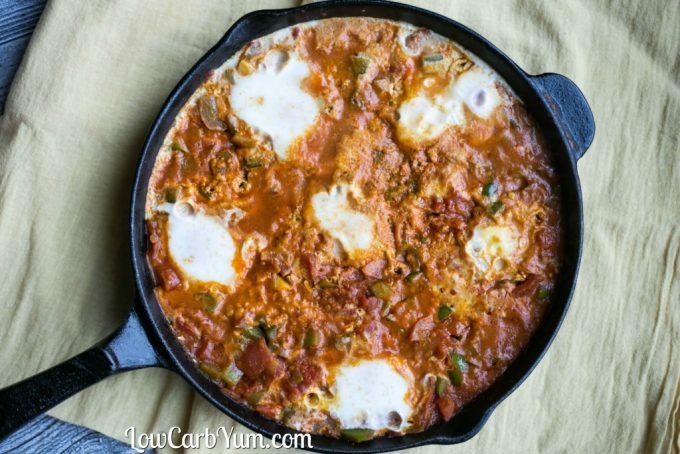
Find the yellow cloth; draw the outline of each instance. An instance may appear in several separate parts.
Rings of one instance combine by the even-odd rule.
[[[594,111],[598,129],[595,142],[579,164],[585,203],[586,235],[580,277],[571,309],[553,346],[529,379],[497,409],[480,434],[462,446],[420,448],[421,452],[680,452],[680,17],[680,1],[611,0],[558,2],[531,0],[422,0],[414,3],[452,17],[485,35],[530,73],[553,71],[568,75],[582,88]],[[5,386],[62,361],[92,345],[120,324],[133,299],[127,225],[131,182],[138,154],[149,125],[176,82],[222,35],[236,19],[249,10],[292,6],[293,0],[226,1],[222,0],[180,0],[170,1],[50,1],[43,15],[15,80],[0,125],[0,298],[3,316],[0,320],[0,385]],[[124,429],[133,425],[140,431],[161,431],[177,424],[186,432],[232,423],[194,392],[178,375],[158,369],[146,369],[108,379],[58,406],[51,414],[93,428],[124,441]]]

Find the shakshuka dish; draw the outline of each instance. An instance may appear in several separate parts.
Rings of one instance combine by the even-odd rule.
[[[559,181],[541,133],[518,98],[498,75],[463,47],[428,30],[398,22],[366,18],[343,18],[309,22],[287,28],[250,42],[212,72],[179,113],[158,154],[148,190],[146,213],[149,243],[148,260],[156,278],[157,297],[175,333],[202,372],[216,382],[226,395],[268,418],[300,431],[357,441],[417,432],[449,419],[494,382],[523,349],[548,308],[560,265],[561,232]]]

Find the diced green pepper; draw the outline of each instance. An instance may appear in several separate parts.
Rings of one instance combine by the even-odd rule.
[[[498,186],[496,182],[492,181],[483,186],[482,193],[485,197],[490,197],[494,196],[497,192],[498,190]]]
[[[324,279],[323,279],[318,282],[317,286],[322,289],[338,288],[337,287],[339,286],[337,284],[331,281]]]
[[[450,357],[452,362],[452,369],[448,371],[449,378],[452,384],[458,386],[462,384],[463,380],[463,375],[468,371],[468,366],[463,356],[457,353],[451,353]]]
[[[419,271],[421,268],[421,261],[418,253],[416,249],[412,248],[409,248],[404,251],[404,258],[407,264],[408,264],[412,271]]]
[[[314,348],[318,346],[319,340],[318,332],[314,328],[309,328],[306,332],[303,341],[303,348]]]
[[[234,363],[232,363],[223,370],[210,364],[203,363],[198,367],[207,375],[216,380],[221,380],[231,387],[236,385],[243,375],[242,371],[238,369]]]
[[[258,404],[266,394],[266,390],[261,390],[247,395],[246,398],[247,402],[252,406],[254,406]]]
[[[418,180],[414,177],[415,178],[411,178],[407,184],[408,190],[409,192],[415,194],[419,192],[420,186]]]
[[[249,169],[252,169],[262,167],[263,164],[261,159],[259,157],[253,156],[249,156],[245,158],[244,162],[244,166]]]
[[[442,321],[449,317],[453,311],[450,307],[446,305],[441,305],[443,306],[440,306],[437,313],[437,317],[439,321]]]
[[[432,63],[442,61],[443,59],[443,55],[439,53],[435,53],[437,54],[432,54],[424,56],[423,59],[424,62]]]
[[[537,298],[542,301],[543,301],[549,298],[551,294],[550,290],[546,288],[539,288],[537,292]]]
[[[435,388],[437,396],[441,397],[444,393],[446,389],[449,381],[442,377],[438,376],[437,375],[436,381]]]
[[[220,379],[220,378],[222,371],[218,368],[212,365],[204,363],[199,364],[199,369],[203,372],[210,377],[214,379]]]
[[[374,435],[374,431],[370,429],[358,428],[353,429],[345,429],[340,431],[342,437],[350,441],[360,443],[372,439]]]
[[[224,371],[222,375],[223,380],[228,386],[232,387],[236,385],[239,381],[243,375],[243,373],[234,363],[230,363],[228,367]]]
[[[278,327],[276,326],[268,326],[264,324],[260,324],[260,329],[264,332],[264,336],[266,339],[268,343],[270,343],[274,341],[278,332]]]
[[[203,292],[196,294],[196,299],[201,302],[204,306],[205,310],[210,313],[214,312],[218,304],[218,301],[215,295],[210,292]]]
[[[490,213],[494,215],[500,211],[503,207],[503,205],[500,201],[496,201],[489,206],[489,209]]]
[[[420,277],[422,274],[422,272],[420,271],[413,271],[406,276],[406,280],[409,282],[413,282],[420,278]]]
[[[458,367],[461,371],[465,373],[468,369],[468,365],[463,355],[454,352],[450,354],[450,358],[451,358],[453,364]]]
[[[381,310],[381,316],[386,318],[389,315],[392,308],[392,304],[391,306],[390,302],[383,302],[383,304]]]
[[[351,67],[352,71],[355,76],[363,74],[366,72],[370,64],[370,58],[366,54],[362,53],[357,54],[350,57],[351,63]]]
[[[303,377],[300,371],[296,368],[292,370],[291,375],[291,379],[293,383],[298,384],[302,382],[303,381]]]
[[[175,187],[167,187],[164,192],[164,198],[166,202],[171,203],[175,203],[177,199],[177,188]]]
[[[177,142],[172,142],[171,146],[170,146],[172,151],[180,151],[184,152],[185,151],[181,145]]]
[[[382,281],[377,281],[370,286],[370,289],[374,296],[384,301],[389,301],[392,294],[392,291],[389,285]]]
[[[456,369],[452,369],[448,371],[448,375],[450,380],[453,385],[459,386],[463,381],[463,376],[460,370]]]
[[[244,336],[249,339],[252,340],[257,340],[263,337],[264,334],[262,330],[259,326],[253,326],[255,327],[246,328],[243,332]]]
[[[439,53],[423,56],[423,71],[427,74],[432,74],[443,73],[447,69],[448,65],[447,65],[443,55]]]

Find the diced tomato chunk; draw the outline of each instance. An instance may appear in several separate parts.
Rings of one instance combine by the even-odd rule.
[[[257,405],[255,408],[256,411],[267,418],[277,420],[280,412],[280,407],[272,405]]]
[[[203,362],[214,364],[223,364],[225,360],[225,354],[222,344],[216,344],[211,340],[203,340],[200,344],[196,352],[196,357]]]
[[[319,365],[315,364],[308,360],[305,360],[300,363],[298,367],[300,371],[303,378],[303,382],[309,385],[313,385],[321,380],[323,371]]]
[[[387,327],[377,320],[372,320],[363,324],[359,329],[359,333],[363,335],[368,342],[371,348],[371,353],[375,355],[387,351],[395,351],[395,341]]]
[[[351,284],[362,279],[363,277],[358,269],[354,267],[345,267],[340,273],[339,277],[339,281],[343,286],[356,287]]]
[[[161,240],[159,236],[158,231],[157,223],[152,220],[147,220],[147,226],[149,245],[149,259],[152,264],[157,266],[162,263],[162,253]]]
[[[289,373],[289,377],[284,385],[288,395],[292,400],[296,400],[312,386],[319,383],[323,375],[323,369],[318,365],[312,362],[308,359],[303,359],[293,366],[292,370],[300,374],[296,377]]]
[[[447,393],[437,398],[437,406],[444,421],[449,421],[454,414],[456,409],[455,401],[454,403],[452,396]]]
[[[203,342],[202,343],[196,353],[196,355],[200,360],[205,362],[207,361],[211,361],[212,359],[214,347],[215,346],[213,342],[208,340]]]
[[[453,218],[458,217],[462,220],[466,220],[470,218],[472,213],[471,212],[475,205],[474,201],[465,198],[456,193],[452,193],[445,198],[436,197],[433,201],[432,206],[433,211],[442,215]]]
[[[428,336],[430,332],[435,326],[434,320],[432,316],[428,316],[420,319],[415,323],[411,330],[409,339],[412,341],[419,341],[424,339]]]
[[[256,380],[263,375],[270,378],[276,377],[282,373],[282,369],[278,360],[266,345],[265,340],[262,338],[256,341],[250,342],[237,361],[237,366],[243,371],[246,376],[252,380]]]
[[[180,285],[181,281],[179,277],[175,271],[167,267],[161,268],[159,273],[163,288],[165,291],[169,291],[175,288]]]
[[[175,318],[174,324],[175,328],[192,338],[199,338],[201,333],[199,329],[190,321],[187,320],[182,317]]]
[[[377,279],[381,279],[383,275],[384,270],[386,266],[386,260],[382,259],[378,259],[367,263],[362,269],[362,271],[366,276],[371,277]]]
[[[545,249],[551,249],[557,244],[559,240],[558,233],[555,229],[549,228],[545,228],[540,231],[536,236],[538,243]]]
[[[536,292],[541,280],[540,276],[533,274],[529,274],[523,282],[516,286],[512,292],[512,297],[524,297],[532,295]]]
[[[331,270],[331,266],[328,264],[321,263],[319,258],[313,254],[304,254],[301,261],[307,272],[309,276],[314,283],[324,278]]]
[[[436,213],[440,214],[445,218],[449,220],[454,228],[461,230],[465,228],[467,221],[472,217],[472,211],[475,206],[475,202],[467,199],[454,192],[445,198],[436,197],[433,201],[432,206],[432,210]]]
[[[359,299],[359,305],[369,314],[375,317],[379,317],[383,305],[383,301],[376,297],[370,296],[372,297],[367,297],[362,295]]]

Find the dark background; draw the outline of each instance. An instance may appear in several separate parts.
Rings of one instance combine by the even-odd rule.
[[[48,416],[43,415],[0,443],[0,454],[9,453],[64,453],[68,452],[89,453],[106,453],[121,454],[136,453],[128,445],[81,426],[69,424]],[[46,0],[0,0],[0,115],[4,113],[4,107],[11,84],[35,27],[46,4]]]
[[[46,0],[0,0],[0,114],[4,113],[4,107],[7,95],[14,75],[20,62],[33,30],[45,6]]]

